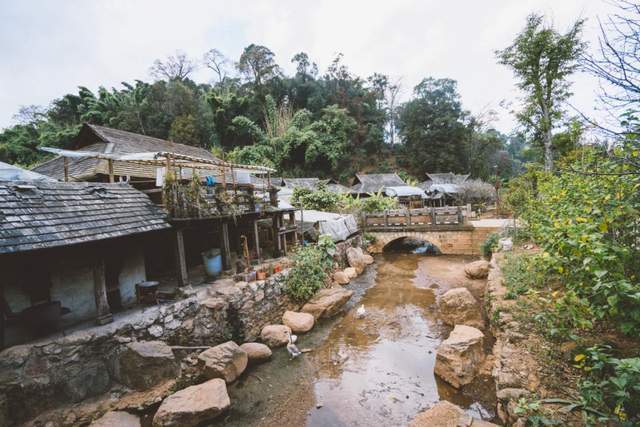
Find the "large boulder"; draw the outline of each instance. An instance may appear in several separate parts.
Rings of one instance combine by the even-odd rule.
[[[464,325],[456,325],[454,329],[446,340],[441,343],[437,351],[435,367],[435,374],[456,388],[471,383],[479,370],[484,359],[483,344],[484,334],[476,328]]]
[[[473,418],[465,413],[463,409],[447,401],[440,401],[429,409],[422,412],[415,416],[413,420],[408,425],[408,427],[499,427],[492,423]]]
[[[293,333],[304,333],[309,331],[313,328],[315,321],[314,316],[308,313],[297,312],[286,310],[282,318],[283,324],[289,327]]]
[[[130,413],[122,411],[109,411],[100,418],[94,421],[90,425],[90,427],[140,427],[141,423],[139,417]]]
[[[351,247],[346,250],[347,261],[350,267],[355,268],[357,274],[361,274],[366,266],[365,262],[363,258],[363,252],[361,248]]]
[[[350,277],[343,271],[335,271],[333,275],[333,279],[337,284],[341,285],[345,285],[349,283],[350,281]]]
[[[230,406],[230,400],[228,395],[225,381],[221,379],[217,378],[201,384],[188,387],[173,394],[167,397],[161,404],[153,419],[153,427],[189,427],[196,426],[213,419],[218,416]]]
[[[283,346],[287,344],[289,340],[289,336],[292,332],[290,328],[285,325],[266,325],[262,330],[260,335],[261,341],[270,347],[279,347]]]
[[[247,353],[240,348],[234,341],[229,341],[204,351],[198,355],[199,362],[203,368],[205,376],[209,379],[217,378],[221,378],[230,383],[237,379],[247,367],[248,359]]]
[[[440,298],[439,303],[439,312],[440,316],[445,323],[451,325],[466,325],[481,329],[484,327],[480,305],[467,288],[460,287],[452,289],[443,294]]]
[[[302,312],[311,314],[316,319],[330,317],[338,313],[344,304],[349,300],[353,293],[353,291],[338,287],[324,288],[317,292],[301,309]]]
[[[374,263],[374,259],[371,255],[367,254],[363,254],[362,257],[363,262],[367,265],[373,264]]]
[[[407,425],[410,427],[468,427],[472,425],[473,419],[468,415],[459,407],[447,401],[440,401],[429,409],[422,412],[415,416],[413,420]]]
[[[471,279],[482,279],[487,277],[489,272],[490,264],[487,260],[479,260],[465,265],[464,270],[467,277]]]
[[[348,267],[343,270],[344,272],[350,280],[357,277],[358,274],[355,268],[351,267]]]
[[[127,344],[123,352],[118,356],[115,369],[115,377],[120,383],[132,388],[139,390],[146,390],[156,385],[169,379],[177,377],[180,372],[180,368],[170,347],[165,343],[161,341],[136,341]]]
[[[252,343],[244,343],[240,345],[240,349],[246,353],[248,357],[249,363],[260,363],[265,361],[271,358],[272,352],[270,348],[266,345],[262,343],[250,342]]]

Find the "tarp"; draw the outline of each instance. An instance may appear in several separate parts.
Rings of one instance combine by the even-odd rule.
[[[426,195],[423,189],[413,186],[394,186],[390,187],[385,187],[385,193],[387,196],[394,197],[419,196],[425,199]]]
[[[317,225],[319,233],[330,235],[333,241],[341,241],[345,240],[350,236],[359,231],[357,223],[353,215],[345,215],[314,210],[304,210],[303,212],[297,211],[295,213],[296,221],[306,224],[312,224]]]
[[[50,177],[34,172],[9,164],[0,161],[0,181],[42,181],[55,182],[56,180]]]

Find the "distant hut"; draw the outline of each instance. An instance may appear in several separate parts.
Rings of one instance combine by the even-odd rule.
[[[355,182],[351,189],[352,194],[362,197],[366,197],[372,193],[384,193],[386,187],[397,187],[408,186],[396,173],[382,173],[380,174],[356,174]]]
[[[427,197],[425,192],[420,188],[413,186],[408,186],[399,186],[385,187],[385,195],[397,199],[400,205],[412,209],[424,208],[424,202]]]
[[[5,344],[12,345],[66,326],[93,319],[100,323],[109,322],[113,312],[136,302],[136,285],[147,280],[145,264],[146,249],[151,245],[148,235],[171,228],[165,220],[166,213],[141,192],[125,184],[53,182],[43,181],[0,181],[0,270],[3,276],[0,310],[0,322]]]
[[[450,172],[446,173],[426,173],[428,179],[423,182],[418,186],[425,191],[427,198],[427,202],[432,206],[441,206],[456,205],[462,202],[463,191],[462,186],[467,180],[469,176],[468,174],[456,174]]]

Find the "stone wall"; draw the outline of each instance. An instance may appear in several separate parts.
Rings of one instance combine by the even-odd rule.
[[[17,424],[55,407],[105,393],[117,384],[113,363],[126,344],[132,341],[159,340],[175,346],[212,346],[231,340],[240,343],[257,339],[263,326],[273,323],[280,323],[283,313],[289,309],[298,309],[299,305],[292,302],[285,293],[285,280],[288,273],[287,269],[264,280],[249,283],[223,279],[195,288],[183,288],[184,298],[173,303],[135,309],[116,314],[113,323],[101,326],[86,326],[68,334],[8,348],[0,353],[0,425],[2,425],[3,409],[10,425]],[[336,261],[344,264],[347,248],[359,245],[361,240],[359,235],[337,245]]]
[[[119,314],[112,324],[82,329],[64,336],[12,347],[0,352],[0,399],[7,397],[9,424],[19,423],[48,409],[67,403],[76,402],[108,391],[115,383],[112,362],[125,344],[134,340],[161,340],[173,345],[190,346],[201,345],[212,346],[231,339],[240,342],[255,339],[265,324],[278,322],[285,310],[293,306],[284,292],[285,271],[264,281],[247,283],[222,280],[190,291],[187,297],[177,302]]]
[[[377,240],[368,248],[371,253],[381,253],[386,245],[394,241],[405,237],[427,241],[438,247],[442,254],[455,255],[481,255],[480,247],[490,233],[498,232],[498,228],[486,227],[480,227],[467,226],[461,227],[457,226],[448,230],[445,229],[436,231],[413,231],[400,229],[396,231],[386,232],[367,232]]]
[[[514,310],[517,310],[515,300],[505,298],[507,289],[504,284],[504,279],[498,261],[503,254],[497,253],[492,258],[487,284],[485,300],[487,305],[487,312],[490,323],[491,331],[496,339],[493,348],[493,354],[495,361],[492,373],[496,386],[496,393],[498,401],[497,410],[500,420],[506,425],[525,425],[525,419],[521,419],[516,409],[517,402],[520,398],[535,394],[539,390],[540,382],[537,374],[540,370],[534,358],[525,347],[519,344],[525,337],[518,332],[519,327],[513,316]]]

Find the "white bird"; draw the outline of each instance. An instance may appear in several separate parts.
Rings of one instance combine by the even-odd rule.
[[[366,313],[366,311],[364,305],[362,304],[356,311],[356,317],[360,319],[364,317]]]
[[[298,347],[294,344],[297,339],[297,336],[295,335],[288,334],[288,339],[289,341],[286,347],[292,359],[297,357],[301,354],[302,354]]]

